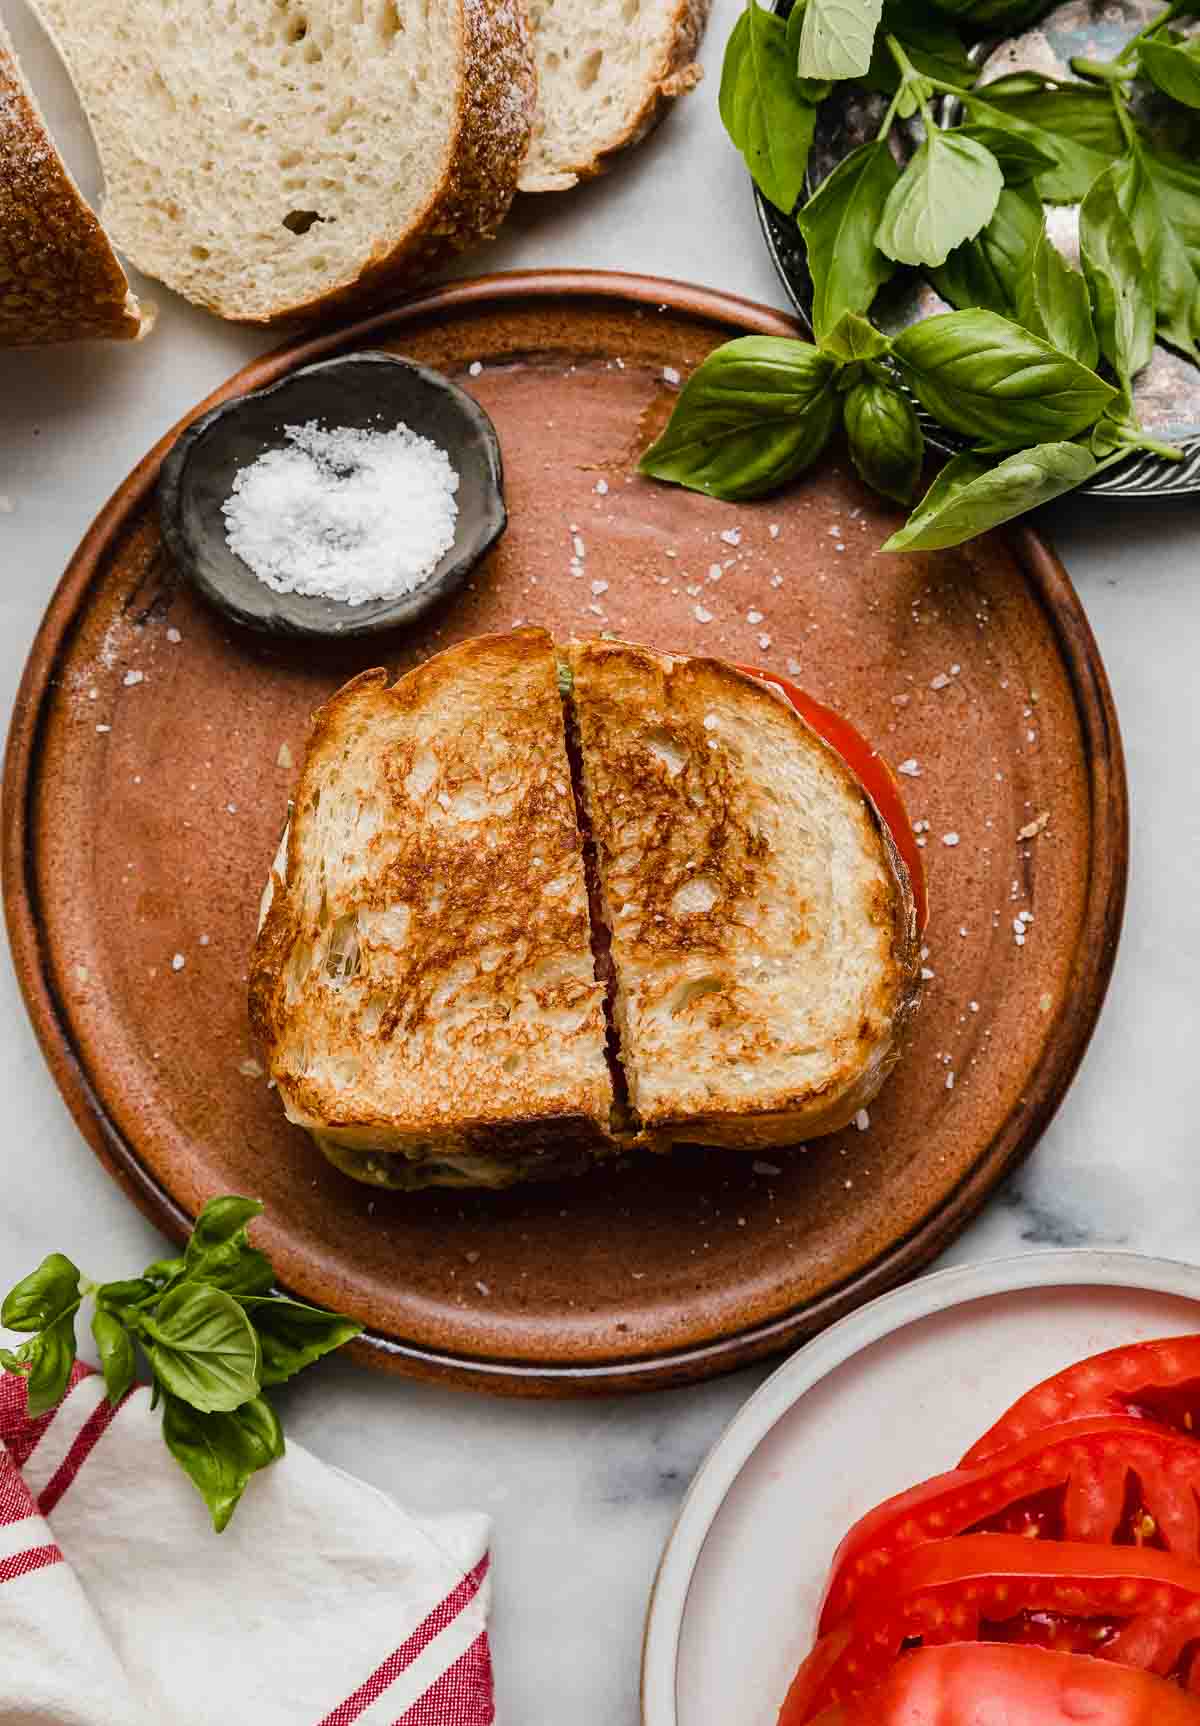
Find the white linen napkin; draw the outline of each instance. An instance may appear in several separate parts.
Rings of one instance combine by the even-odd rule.
[[[474,1512],[422,1519],[290,1443],[284,1457],[252,1480],[227,1530],[214,1534],[203,1502],[166,1449],[146,1388],[137,1388],[112,1410],[99,1375],[77,1363],[64,1401],[48,1416],[28,1421],[23,1380],[0,1374],[0,1726],[289,1726],[492,1726],[495,1717],[488,1640],[488,1520]]]

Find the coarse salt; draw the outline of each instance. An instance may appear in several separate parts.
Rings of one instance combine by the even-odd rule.
[[[232,493],[222,506],[229,546],[272,591],[333,599],[353,606],[410,593],[430,575],[455,538],[459,476],[444,449],[401,424],[387,432],[349,427],[323,428],[314,420],[284,428],[288,446],[269,450],[235,476]]]

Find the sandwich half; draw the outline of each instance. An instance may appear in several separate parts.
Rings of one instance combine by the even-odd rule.
[[[618,641],[571,642],[558,651],[545,631],[526,629],[460,644],[389,685],[383,671],[364,672],[318,712],[289,827],[272,872],[251,971],[251,1016],[287,1112],[344,1172],[381,1186],[500,1185],[582,1171],[603,1156],[688,1142],[750,1150],[794,1144],[844,1127],[875,1094],[898,1057],[920,984],[914,887],[888,828],[851,769],[778,689],[716,659],[673,657]]]
[[[876,1093],[900,1054],[902,1034],[916,1002],[919,965],[913,887],[893,840],[852,771],[776,688],[716,659],[671,657],[620,641],[589,641],[568,646],[584,804],[596,866],[601,911],[611,942],[613,1007],[631,1117],[646,1142],[687,1141],[749,1149],[792,1144],[845,1127]]]
[[[319,710],[288,829],[268,885],[251,975],[251,1016],[287,1112],[346,1173],[385,1186],[490,1186],[579,1171],[614,1147],[609,1132],[613,1093],[605,1046],[604,989],[595,977],[586,886],[553,644],[543,631],[525,630],[465,642],[433,658],[390,687],[384,671],[366,671]]]

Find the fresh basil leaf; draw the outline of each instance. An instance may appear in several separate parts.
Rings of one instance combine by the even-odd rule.
[[[826,179],[797,215],[797,223],[806,245],[808,267],[813,283],[812,321],[818,341],[822,341],[845,312],[867,313],[880,287],[894,274],[895,264],[881,253],[874,239],[889,196],[901,174],[885,140],[877,140],[850,153]]]
[[[164,1389],[203,1411],[232,1410],[257,1394],[260,1387],[261,1354],[257,1337],[248,1317],[233,1297],[222,1289],[185,1281],[165,1295],[154,1317],[143,1316],[138,1333],[155,1374]]]
[[[816,116],[816,107],[800,94],[784,22],[751,0],[729,36],[724,59],[719,97],[719,111],[726,130],[743,157],[756,185],[783,213],[790,213],[801,195]]]
[[[1117,174],[1121,164],[1115,162],[1091,187],[1080,209],[1080,247],[1085,276],[1090,287],[1101,354],[1110,363],[1128,397],[1134,377],[1150,362],[1154,345],[1156,312],[1153,277],[1135,242],[1133,230],[1118,199]]]
[[[118,1317],[101,1305],[97,1305],[92,1318],[92,1333],[98,1350],[109,1402],[116,1405],[132,1386],[135,1373],[135,1351],[131,1337]]]
[[[914,69],[928,77],[964,88],[976,81],[978,70],[958,32],[935,12],[924,12],[912,4],[897,4],[895,0],[885,0],[869,69],[861,81],[870,89],[891,96],[899,89],[900,72],[886,39],[889,35],[897,37]]]
[[[162,1291],[167,1284],[181,1277],[185,1269],[185,1261],[183,1256],[158,1260],[147,1267],[143,1273],[143,1280],[152,1283]]]
[[[361,1333],[363,1326],[336,1313],[281,1297],[243,1297],[241,1303],[257,1332],[262,1353],[261,1383],[265,1387],[282,1383],[323,1356],[335,1350]]]
[[[1030,331],[1093,370],[1099,361],[1099,347],[1093,322],[1089,290],[1083,275],[1068,264],[1051,241],[1043,228],[1027,272],[1019,283],[1016,310],[1017,320]]]
[[[798,0],[789,13],[786,26],[786,47],[796,87],[804,100],[817,106],[828,97],[833,87],[832,80],[801,77],[798,71],[801,33],[803,24],[804,0]]]
[[[994,466],[973,452],[965,452],[948,463],[903,528],[886,540],[883,551],[934,550],[960,544],[1078,486],[1096,471],[1095,458],[1077,443],[1051,442],[1012,454]]]
[[[1200,109],[1200,43],[1191,40],[1186,46],[1151,38],[1140,45],[1139,56],[1142,73],[1170,98],[1193,109]]]
[[[262,1214],[264,1207],[261,1201],[236,1195],[225,1195],[206,1202],[198,1216],[185,1250],[185,1262],[189,1267],[198,1255],[221,1243],[244,1239],[244,1230],[250,1221]]]
[[[893,340],[892,352],[923,406],[944,425],[995,449],[1020,449],[1030,444],[1069,439],[1089,427],[1117,397],[1117,391],[1092,371],[1014,323],[985,309],[940,314],[909,327]]]
[[[997,161],[984,146],[959,132],[944,132],[934,127],[927,134],[888,197],[876,238],[877,247],[887,256],[902,264],[934,266],[943,264],[952,249],[976,235],[992,218],[1005,182]]]
[[[1031,269],[1033,256],[1044,227],[1043,204],[1030,184],[1015,188],[1006,185],[1000,194],[995,213],[987,226],[977,237],[952,250],[942,268],[929,272],[930,279],[943,299],[958,309],[982,307],[1011,318],[1016,314],[1020,283]]]
[[[0,1348],[0,1366],[7,1372],[23,1374],[28,1356],[23,1352],[23,1348],[14,1352],[5,1348]]]
[[[836,362],[811,345],[786,338],[752,336],[735,339],[712,353],[690,377],[661,436],[641,457],[639,472],[726,499],[751,498],[769,491],[814,462],[832,431],[837,409]]]
[[[852,363],[880,357],[890,351],[890,340],[866,319],[854,313],[845,313],[822,342],[822,351],[846,363]]]
[[[200,1412],[173,1394],[166,1395],[162,1431],[169,1449],[202,1495],[211,1515],[214,1529],[219,1533],[226,1527],[251,1476],[284,1455],[284,1438],[276,1415],[261,1395],[228,1412]]]
[[[977,126],[964,126],[955,130],[981,144],[996,158],[1007,185],[1025,184],[1037,175],[1055,167],[1055,159],[1023,133],[1006,131],[996,126],[981,125]]]
[[[1200,364],[1200,168],[1191,162],[1160,150],[1147,148],[1138,152],[1153,190],[1159,218],[1160,245],[1156,274],[1157,323],[1161,338]]]
[[[76,1356],[75,1307],[71,1307],[31,1339],[27,1371],[27,1416],[35,1418],[55,1408],[65,1393]]]
[[[924,441],[912,402],[901,390],[870,374],[862,378],[844,397],[844,420],[850,454],[859,474],[874,490],[905,504],[911,501],[919,481],[924,451]]]
[[[1131,228],[1136,246],[1146,268],[1156,280],[1162,241],[1162,224],[1155,187],[1150,177],[1141,146],[1136,145],[1109,168],[1117,201]]]
[[[806,0],[801,27],[797,71],[802,78],[838,80],[863,77],[870,65],[873,45],[882,10],[882,0]]]
[[[46,1257],[36,1270],[17,1283],[4,1299],[0,1314],[0,1321],[6,1328],[20,1332],[42,1331],[69,1310],[73,1312],[80,1302],[80,1273],[77,1267],[62,1254],[55,1253]]]
[[[197,1220],[185,1252],[184,1281],[203,1283],[235,1293],[265,1293],[272,1288],[274,1281],[273,1267],[266,1255],[248,1245],[245,1225],[262,1212],[260,1201],[227,1195],[205,1206]]]
[[[101,1285],[94,1291],[97,1304],[112,1312],[118,1312],[126,1308],[139,1306],[156,1298],[162,1292],[156,1282],[147,1277],[111,1282]]]
[[[993,80],[989,80],[986,87],[989,92],[999,96],[1021,95],[1039,92],[1057,87],[1055,81],[1045,74],[1031,70],[1026,70],[1002,75]],[[969,5],[971,0],[964,0],[965,4]]]
[[[1045,202],[1070,205],[1081,201],[1094,181],[1125,149],[1125,142],[1108,90],[1082,85],[1059,88],[1020,89],[1010,93],[998,81],[966,94],[964,104],[973,124],[994,127],[1026,140],[1041,152],[1052,157],[1055,167],[1038,173],[1034,183]]]

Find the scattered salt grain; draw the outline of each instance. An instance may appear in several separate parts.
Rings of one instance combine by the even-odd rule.
[[[919,764],[916,758],[909,758],[898,765],[897,771],[902,775],[913,777],[920,777],[920,769]]]
[[[694,608],[694,615],[697,621],[703,624],[712,621],[713,613],[701,604],[697,604]]]
[[[481,375],[484,369],[482,363],[477,360],[471,363],[468,368],[468,372],[471,377],[477,377]]]
[[[98,734],[105,734],[111,732],[111,726],[106,724],[97,724],[95,728]]]
[[[281,768],[289,769],[294,766],[294,759],[288,744],[285,740],[280,746],[275,763]]]
[[[870,1123],[870,1118],[867,1110],[864,1108],[858,1111],[854,1118],[854,1126],[861,1132],[868,1130]]]
[[[779,1166],[766,1161],[757,1160],[752,1163],[752,1169],[754,1173],[770,1177],[777,1176],[782,1172]]]
[[[799,662],[793,657],[788,657],[785,662],[785,667],[788,673],[793,676],[797,676],[802,674],[803,669]]]
[[[167,641],[173,645],[181,643],[183,638],[181,632],[173,626],[167,629],[166,634]]]
[[[943,673],[938,673],[930,682],[929,686],[932,690],[939,691],[949,686],[951,680],[949,676]]]
[[[709,567],[707,574],[708,581],[712,583],[717,583],[722,579],[723,571],[721,564],[717,563],[713,563]]]
[[[184,968],[186,962],[183,953],[177,952],[173,956],[171,962],[171,967],[173,971],[178,972]]]
[[[601,496],[608,496],[609,488],[608,482],[602,478],[596,482],[594,489],[595,493]]]
[[[765,651],[770,648],[772,639],[770,635],[766,633],[760,633],[757,638],[759,648]]]
[[[778,539],[780,536],[781,529],[779,524],[771,524],[769,527],[769,534],[772,539]]]
[[[945,833],[942,837],[943,846],[954,847],[959,844],[959,836],[957,832],[952,831]]]
[[[720,532],[720,538],[723,542],[733,547],[739,546],[741,541],[741,530],[737,528],[729,528]]]
[[[932,980],[936,977],[933,969],[927,966],[923,966],[920,971],[920,975],[923,980]]]
[[[429,576],[454,540],[459,476],[444,449],[401,424],[387,432],[349,427],[323,428],[314,420],[284,428],[289,447],[271,448],[235,476],[233,490],[222,506],[229,546],[272,591],[333,599],[354,606],[411,592]]]
[[[237,814],[237,804],[231,801],[226,806],[226,811],[231,814]]]
[[[606,580],[596,579],[591,582],[590,587],[592,593],[597,596],[601,595],[608,590],[609,584]]]
[[[758,624],[763,621],[763,614],[756,609],[750,609],[746,615],[746,622],[752,625]]]
[[[144,680],[144,673],[137,670],[131,670],[126,672],[122,680],[124,687],[133,687],[141,684]]]
[[[211,937],[206,933],[202,933],[198,939],[198,943],[202,948],[206,948],[210,945]]]
[[[677,369],[671,366],[664,366],[662,370],[662,377],[668,384],[677,385],[681,382],[681,374]]]
[[[1035,818],[1019,830],[1017,836],[1018,840],[1029,840],[1039,835],[1046,827],[1050,818],[1048,811],[1043,811]]]
[[[953,1090],[955,1083],[955,1075],[954,1071],[949,1071],[946,1076],[945,1085],[946,1090]]]

